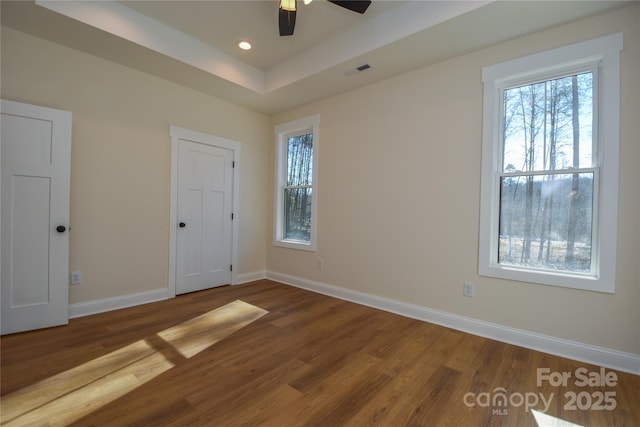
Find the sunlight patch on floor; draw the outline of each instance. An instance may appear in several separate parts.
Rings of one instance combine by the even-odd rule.
[[[237,300],[224,306],[187,321],[181,324],[158,333],[159,337],[170,344],[185,357],[189,358],[209,347],[227,336],[240,329],[268,313],[264,310],[242,301]]]
[[[157,338],[141,340],[115,351],[2,397],[0,410],[1,414],[0,422],[4,426],[45,425],[62,426],[70,424],[121,397],[172,368],[176,365],[164,356],[161,349],[154,348],[151,342],[158,342]],[[190,358],[268,313],[268,311],[244,302],[238,300],[158,333],[163,345],[176,351],[186,358]]]
[[[538,427],[584,427],[570,422],[532,409],[531,412],[532,412]]]

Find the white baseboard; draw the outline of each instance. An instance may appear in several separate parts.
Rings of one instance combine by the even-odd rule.
[[[236,284],[241,284],[250,282],[258,280],[265,279],[266,277],[266,271],[262,271],[254,272],[238,274],[237,276],[237,280]]]
[[[165,288],[156,290],[121,296],[73,304],[69,306],[69,318],[76,318],[134,306],[168,299],[169,295],[168,289]],[[236,284],[241,284],[266,278],[266,271],[259,271],[248,273],[238,274]]]
[[[335,286],[275,272],[270,272],[265,273],[268,279],[315,292],[427,322],[436,324],[480,336],[523,347],[579,361],[630,373],[640,375],[640,355],[633,354],[535,333],[445,312]]]
[[[169,298],[169,292],[167,288],[144,292],[140,292],[136,294],[132,294],[73,304],[69,305],[69,318],[72,319],[77,317],[88,316],[109,311],[121,309],[163,300]],[[267,278],[265,270],[248,273],[238,274],[236,285]]]
[[[121,296],[86,302],[73,304],[69,305],[69,318],[75,318],[135,306],[158,301],[168,299],[168,289],[164,288],[156,290]]]

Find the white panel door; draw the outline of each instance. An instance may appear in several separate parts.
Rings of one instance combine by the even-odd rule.
[[[71,112],[62,111],[2,100],[1,109],[1,218],[1,332],[5,334],[59,325],[68,323],[69,236],[68,232],[69,214],[71,129]]]
[[[231,258],[233,167],[233,150],[193,142],[180,139],[179,143],[178,162],[178,185],[176,295],[231,283]]]

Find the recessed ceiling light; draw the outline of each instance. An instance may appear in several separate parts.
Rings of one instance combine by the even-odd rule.
[[[238,47],[243,50],[250,50],[252,46],[248,41],[242,40],[238,42]]]

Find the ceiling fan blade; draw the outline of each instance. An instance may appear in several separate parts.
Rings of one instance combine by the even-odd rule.
[[[371,0],[327,0],[330,2],[352,11],[362,14],[364,14],[367,9],[371,4]]]
[[[296,11],[287,11],[280,8],[279,11],[279,32],[280,36],[286,36],[293,35],[295,26],[296,16]]]

